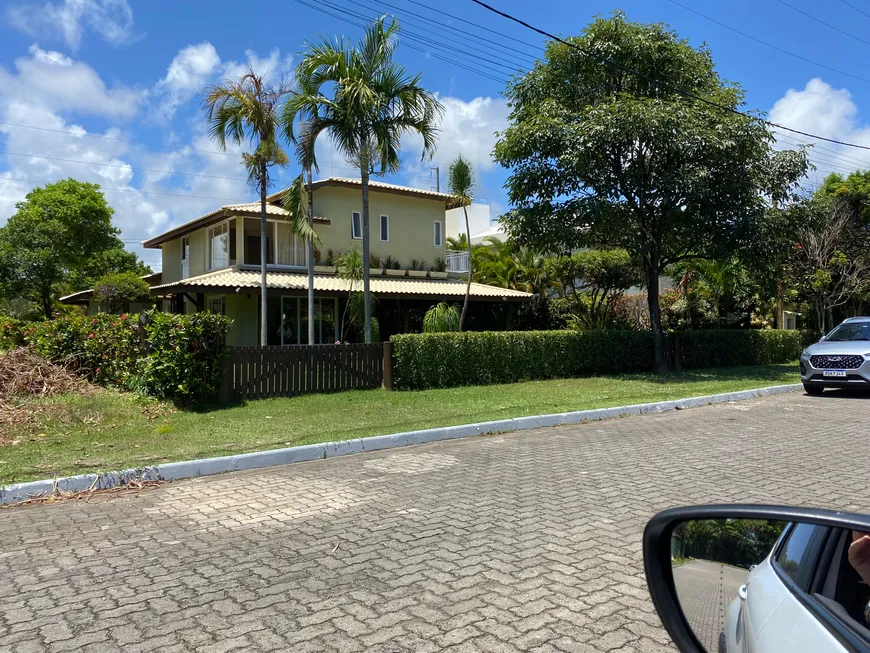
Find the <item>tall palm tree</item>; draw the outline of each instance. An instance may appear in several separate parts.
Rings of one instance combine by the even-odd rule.
[[[435,148],[438,120],[444,109],[434,95],[422,88],[419,75],[409,76],[404,69],[393,61],[399,24],[395,19],[387,26],[382,16],[368,27],[362,39],[354,48],[342,40],[311,45],[296,70],[297,93],[286,105],[282,115],[283,126],[288,137],[295,142],[294,122],[301,119],[306,126],[313,161],[314,142],[319,134],[327,132],[347,160],[360,168],[362,193],[363,261],[370,260],[369,207],[369,179],[371,174],[384,174],[398,170],[400,137],[405,133],[418,132],[423,138],[423,159],[432,155]],[[371,304],[369,268],[366,264],[363,278],[365,341],[371,342]],[[328,89],[333,97],[325,95]]]
[[[475,178],[471,164],[460,155],[450,164],[448,171],[448,191],[453,198],[454,206],[462,207],[464,214],[466,226],[466,242],[468,254],[468,276],[463,306],[459,322],[459,332],[463,330],[470,294],[470,288],[472,280],[472,252],[470,238],[470,228],[467,207],[474,201]]]
[[[313,250],[315,241],[319,240],[313,226],[312,193],[310,189],[310,171],[308,171],[309,176],[307,185],[302,174],[298,175],[284,192],[282,198],[282,205],[288,214],[285,219],[292,234],[306,242],[308,271],[308,345],[315,344],[314,331],[314,293],[313,270]]]
[[[259,191],[261,219],[260,251],[261,273],[261,304],[260,341],[262,345],[268,344],[267,319],[267,220],[266,205],[267,189],[270,183],[269,168],[274,165],[284,167],[288,162],[287,155],[278,142],[278,122],[280,106],[292,92],[283,82],[276,86],[268,83],[249,66],[244,74],[237,80],[228,80],[206,89],[203,106],[207,113],[210,137],[225,152],[228,140],[238,145],[249,144],[254,151],[242,154],[243,162],[247,169],[249,183]]]

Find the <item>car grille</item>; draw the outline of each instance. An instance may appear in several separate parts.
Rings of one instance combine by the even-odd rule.
[[[833,355],[815,355],[810,357],[810,361],[813,367],[819,369],[857,369],[863,364],[864,358],[859,355],[843,355],[839,356]]]

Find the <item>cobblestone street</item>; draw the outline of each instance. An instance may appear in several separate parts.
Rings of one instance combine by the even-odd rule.
[[[795,394],[674,412],[441,443],[173,483],[133,495],[0,510],[0,648],[1,652],[50,651],[332,651],[336,652],[519,651],[558,652],[672,650],[649,599],[642,571],[641,534],[646,521],[658,510],[677,505],[730,501],[781,503],[870,511],[870,449],[867,445],[869,400],[830,393],[818,398]]]

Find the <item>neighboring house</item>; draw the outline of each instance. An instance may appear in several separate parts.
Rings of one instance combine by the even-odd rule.
[[[88,290],[80,291],[60,298],[59,301],[64,304],[81,306],[88,315],[93,315],[103,311],[101,307],[93,301],[93,288]],[[153,273],[140,277],[147,282],[151,286],[162,284],[162,272]],[[138,313],[152,307],[153,303],[131,303],[129,309],[130,313]]]
[[[501,228],[496,218],[494,222],[491,218],[490,206],[485,204],[473,204],[467,207],[469,227],[472,245],[483,243],[485,238],[492,237],[502,240],[506,239],[506,234]],[[466,232],[465,216],[462,208],[447,209],[445,227],[447,238],[457,238]]]
[[[259,345],[260,239],[260,202],[224,206],[143,242],[145,247],[162,249],[162,280],[151,287],[161,309],[184,314],[200,310],[223,313],[234,320],[227,342],[236,345]],[[439,301],[462,301],[466,283],[438,271],[446,257],[446,210],[450,195],[378,182],[369,182],[371,254],[384,261],[388,256],[399,263],[400,270],[372,270],[371,291],[375,297],[374,314],[378,317],[382,339],[409,330],[409,312],[421,313]],[[338,255],[362,244],[361,187],[359,179],[328,178],[313,183],[314,227],[320,239],[315,279],[315,334],[318,343],[331,343],[339,339],[341,322],[350,284],[336,275],[331,263]],[[307,344],[307,299],[306,246],[289,232],[280,203],[281,192],[268,197],[268,344]],[[470,299],[484,302],[528,301],[532,297],[526,293],[474,283]],[[413,260],[424,270],[409,270]],[[360,281],[353,290],[363,289]]]

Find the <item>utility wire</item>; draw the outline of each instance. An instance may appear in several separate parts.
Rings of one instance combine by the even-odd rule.
[[[515,22],[527,28],[548,38],[563,44],[607,65],[623,72],[632,74],[672,89],[679,94],[717,109],[793,133],[828,142],[864,150],[870,150],[870,146],[856,144],[825,137],[788,127],[710,100],[697,95],[690,91],[676,87],[663,80],[656,78],[651,78],[644,74],[600,57],[573,43],[567,41],[553,34],[532,25],[525,21],[498,9],[480,0],[470,0],[476,4],[511,21]]]
[[[870,83],[870,79],[837,69],[827,65],[814,61],[803,56],[762,40],[704,14],[676,0],[668,0],[673,4],[678,6],[702,18],[753,41],[775,50],[813,65],[866,83]]]
[[[858,7],[852,4],[846,0],[841,0],[841,2],[856,11],[864,15],[865,16],[870,17],[870,13],[866,12]]]
[[[870,41],[868,41],[843,30],[814,16],[803,10],[783,0],[777,0],[777,1],[793,10],[837,32],[864,44],[870,45]]]
[[[465,63],[444,56],[421,47],[412,43],[405,42],[404,45],[409,48],[477,74],[497,82],[504,84],[508,81],[505,77],[498,77],[490,73],[483,71]],[[343,13],[337,13],[316,4],[312,4],[304,0],[294,0],[298,3],[319,12],[333,17],[339,20],[362,29],[366,29],[366,25],[347,18]]]
[[[155,195],[184,198],[193,199],[202,199],[209,200],[226,201],[238,203],[249,203],[244,201],[240,201],[238,197],[232,198],[183,194],[141,190],[132,188],[117,188],[105,186],[99,184],[101,190],[120,192],[138,193],[148,195]],[[34,184],[46,183],[45,181],[28,179],[29,178],[18,177],[14,178],[0,177],[0,185],[4,182],[14,183],[19,182]]]
[[[34,158],[71,163],[90,165],[101,167],[128,169],[172,175],[181,175],[185,176],[227,180],[240,181],[247,181],[242,177],[236,177],[179,172],[175,171],[161,170],[118,164],[113,164],[53,157],[46,156],[42,155],[28,154],[5,151],[0,154],[0,156],[13,156],[29,158]]]
[[[408,0],[411,4],[415,4],[428,10],[468,24],[491,33],[513,41],[517,43],[539,51],[544,48],[539,44],[535,45],[521,40],[517,38],[492,29],[446,12],[442,10],[433,8],[423,3],[416,0]]]

